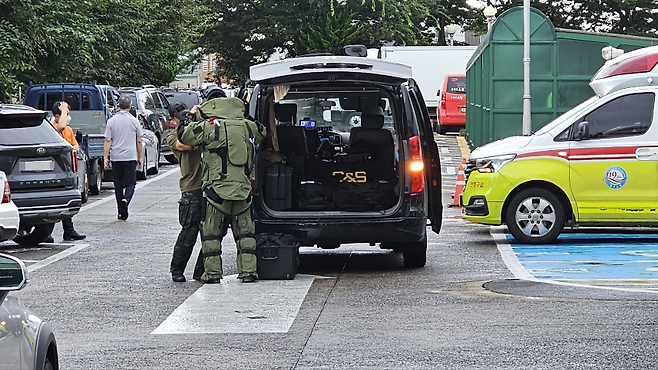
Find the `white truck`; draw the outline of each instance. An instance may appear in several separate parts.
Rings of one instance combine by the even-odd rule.
[[[449,74],[465,74],[467,64],[477,47],[473,46],[383,46],[380,50],[380,58],[412,66],[412,76],[419,86],[431,118],[435,125],[438,121],[437,115],[438,99],[438,92],[441,88],[445,76]]]

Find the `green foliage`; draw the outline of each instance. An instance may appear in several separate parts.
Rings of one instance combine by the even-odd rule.
[[[18,87],[26,87],[28,80],[37,83],[62,82],[91,82],[108,83],[119,86],[136,85],[147,83],[162,85],[173,81],[180,67],[196,59],[180,60],[181,55],[194,55],[207,15],[207,10],[194,0],[135,0],[128,2],[117,0],[71,0],[64,2],[49,0],[23,0],[19,2],[8,0],[0,0],[0,13],[4,15],[0,23],[0,100],[6,100],[17,93]]]
[[[363,27],[352,24],[352,18],[349,12],[343,7],[337,7],[338,9],[334,8],[333,15],[330,11],[324,18],[320,18],[314,23],[309,25],[307,30],[300,31],[299,41],[301,52],[305,54],[327,52],[333,55],[343,54],[343,47],[352,43],[357,40]]]
[[[71,0],[64,2],[49,0],[0,0],[0,97],[0,101],[6,101],[30,80],[36,83],[57,82],[98,82],[122,86],[146,84],[162,85],[173,81],[177,72],[198,63],[202,54],[216,52],[221,56],[217,73],[239,83],[247,79],[249,66],[267,61],[274,53],[289,57],[312,52],[328,52],[339,54],[345,44],[363,44],[372,49],[385,45],[445,45],[444,27],[449,24],[458,24],[481,34],[486,32],[486,22],[480,9],[470,8],[464,0],[312,0],[134,0],[129,2],[118,0]],[[546,14],[556,27],[656,37],[658,17],[654,14],[654,0],[638,0],[586,1],[582,0],[533,0],[530,4]],[[500,14],[514,6],[522,6],[523,0],[492,0]]]

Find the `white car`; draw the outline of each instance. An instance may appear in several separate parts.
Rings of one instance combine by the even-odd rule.
[[[0,189],[3,189],[1,202],[0,203],[0,242],[13,239],[17,233],[20,219],[18,209],[11,199],[11,192],[7,178],[4,172],[0,170]]]

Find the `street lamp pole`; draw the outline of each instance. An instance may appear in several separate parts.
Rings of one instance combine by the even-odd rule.
[[[523,56],[524,78],[523,107],[523,135],[530,135],[531,131],[531,105],[530,82],[530,0],[524,0],[523,19],[524,19],[523,26]]]

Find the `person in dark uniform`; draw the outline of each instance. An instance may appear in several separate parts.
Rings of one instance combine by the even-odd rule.
[[[180,165],[181,177],[179,183],[181,197],[179,201],[179,222],[182,228],[175,243],[170,267],[173,282],[186,282],[184,271],[193,251],[200,230],[201,214],[203,198],[202,185],[201,148],[186,145],[178,141],[176,130],[172,130],[166,138],[168,144]],[[181,102],[176,102],[168,107],[172,121],[179,125],[187,120],[189,114],[193,114],[199,106],[194,106],[189,112],[186,105]],[[204,270],[203,265],[203,260],[200,253],[194,268],[193,279],[199,281]]]

